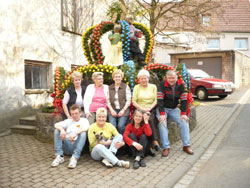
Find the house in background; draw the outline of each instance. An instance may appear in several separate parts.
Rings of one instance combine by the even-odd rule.
[[[105,0],[94,1],[90,0],[79,1],[71,0],[38,0],[34,1],[24,0],[8,0],[10,1],[0,0],[0,60],[0,88],[1,92],[0,99],[0,133],[10,127],[13,123],[17,122],[18,118],[31,113],[34,108],[38,108],[40,105],[52,102],[50,97],[53,87],[53,74],[56,66],[62,66],[67,70],[71,70],[71,65],[82,65],[87,63],[82,50],[81,35],[89,27],[98,23],[102,20],[106,19],[103,13],[103,8],[108,7]]]
[[[208,27],[208,30],[213,30],[213,32],[193,32],[192,28],[184,31],[171,37],[158,36],[158,41],[161,41],[155,46],[156,51],[155,58],[157,62],[164,63],[168,62],[175,66],[179,63],[186,63],[189,68],[200,68],[214,76],[217,77],[229,80],[234,81],[237,87],[250,84],[250,71],[249,67],[250,61],[250,0],[234,0],[232,1],[222,1],[220,14],[210,14],[202,15],[201,19],[201,23],[204,28]],[[168,30],[168,34],[172,34],[176,32]],[[174,45],[176,42],[183,45]],[[164,51],[161,46],[165,47]]]

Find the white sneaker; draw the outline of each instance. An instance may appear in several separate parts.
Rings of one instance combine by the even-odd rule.
[[[114,167],[113,166],[108,160],[104,158],[102,161],[102,162],[106,167],[110,168]]]
[[[64,157],[62,157],[59,155],[57,155],[57,156],[51,164],[51,167],[55,167],[64,162]]]
[[[68,167],[68,168],[72,169],[76,167],[77,163],[77,160],[73,155],[70,159],[70,161]]]
[[[130,168],[130,162],[128,161],[121,160],[120,163],[121,161],[121,166],[125,168]]]

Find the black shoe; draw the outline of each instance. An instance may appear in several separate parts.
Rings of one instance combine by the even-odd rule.
[[[141,167],[146,167],[146,163],[145,163],[144,159],[141,159],[139,163]]]
[[[161,151],[161,149],[159,145],[155,145],[154,147],[155,151],[158,151],[156,152]]]
[[[155,157],[157,155],[151,150],[153,149],[149,149],[148,155],[153,156],[151,157]]]
[[[135,160],[133,166],[134,169],[138,169],[140,166],[139,161]]]

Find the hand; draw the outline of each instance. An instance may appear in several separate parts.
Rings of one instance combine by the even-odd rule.
[[[112,109],[111,114],[113,117],[117,117],[117,113],[113,110]]]
[[[110,37],[109,39],[111,42],[114,38],[115,37]]]
[[[159,121],[161,122],[166,121],[166,116],[164,115],[160,115]]]
[[[187,123],[189,120],[189,118],[185,115],[181,115],[181,120],[185,120]]]
[[[74,141],[74,138],[78,135],[75,133],[73,134],[71,134],[69,138],[69,141],[72,142]]]
[[[118,114],[117,116],[119,117],[123,116],[125,111],[122,109]]]
[[[117,142],[115,143],[115,147],[118,149],[126,144],[122,141],[121,142]]]
[[[135,146],[135,148],[139,151],[141,151],[143,148],[144,147],[140,144],[138,142]]]
[[[107,146],[111,145],[112,141],[113,140],[108,139],[110,140],[108,140],[103,144],[106,146]]]
[[[66,133],[64,129],[63,128],[60,132],[60,136],[61,140],[65,140],[66,138]]]
[[[89,118],[87,117],[92,116],[92,114],[90,113],[86,113],[86,118]]]
[[[143,114],[144,122],[146,124],[148,124],[148,121],[150,117],[150,113],[148,112]]]

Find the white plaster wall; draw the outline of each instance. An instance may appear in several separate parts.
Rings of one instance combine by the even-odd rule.
[[[51,62],[51,75],[56,66],[62,66],[67,70],[71,70],[71,64],[76,64],[80,65],[88,63],[87,62],[83,54],[81,40],[81,36],[68,33],[61,30],[61,0],[0,0],[0,83],[0,88],[1,92],[0,97],[0,120],[6,114],[28,106],[37,107],[40,105],[51,101],[47,92],[40,94],[25,94],[24,61],[25,59],[41,61]],[[95,22],[98,23],[103,13],[103,4],[99,4],[94,11],[101,14],[95,18]],[[52,85],[54,79],[50,79],[50,84]]]

